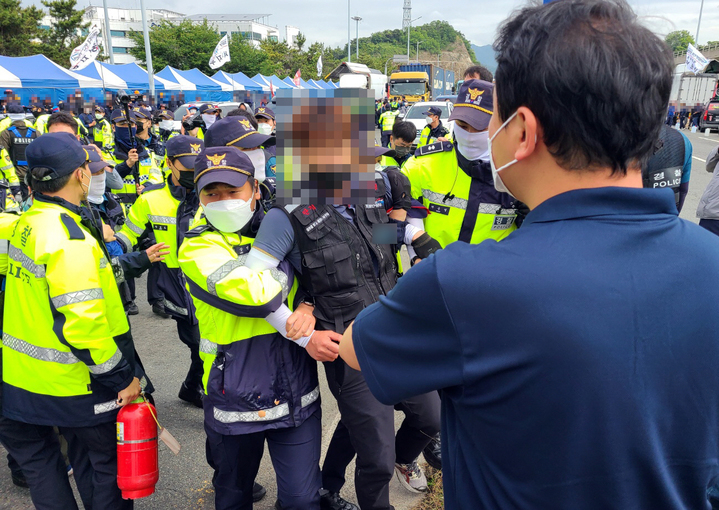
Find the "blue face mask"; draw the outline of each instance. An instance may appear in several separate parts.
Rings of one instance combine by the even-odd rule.
[[[126,152],[133,148],[135,142],[136,128],[134,127],[131,128],[131,136],[127,127],[115,127],[115,140],[118,145]]]

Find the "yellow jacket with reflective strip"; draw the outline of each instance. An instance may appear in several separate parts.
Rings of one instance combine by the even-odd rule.
[[[95,143],[100,142],[102,145],[102,147],[109,147],[113,145],[114,141],[114,136],[110,122],[104,118],[100,120],[96,120],[96,124],[93,131],[93,136]]]
[[[453,242],[458,240],[465,215],[472,178],[460,168],[454,149],[420,156],[416,155],[406,161],[401,170],[411,181],[411,194],[413,198],[421,198],[423,205],[429,209],[428,217],[424,219],[425,231],[444,247]],[[480,203],[476,221],[471,238],[471,244],[477,244],[487,239],[501,240],[516,229],[516,210],[503,208],[492,199],[488,198]]]
[[[254,239],[232,234],[222,233],[209,228],[204,218],[188,233],[179,251],[179,262],[195,305],[202,341],[200,352],[205,367],[203,381],[206,390],[207,377],[215,355],[207,344],[225,345],[263,335],[277,332],[264,318],[289,297],[292,304],[298,283],[292,281],[292,288],[288,288],[288,276],[277,268],[258,272],[249,269],[243,265]]]
[[[164,176],[162,170],[156,166],[154,153],[148,149],[148,157],[135,163],[138,167],[141,186],[147,186],[151,184],[158,184],[163,182]],[[124,185],[122,189],[114,192],[122,198],[129,196],[137,196],[135,181],[132,170],[123,180]],[[124,162],[124,160],[117,158],[113,153],[112,158],[116,165]]]
[[[16,224],[20,217],[19,215],[6,212],[1,212],[0,217],[0,282],[7,273],[8,269],[8,255],[9,243]]]
[[[44,114],[39,116],[36,120],[35,124],[35,128],[39,135],[44,134],[47,130],[47,123],[49,119],[50,115],[48,114]]]
[[[64,426],[87,426],[114,420],[117,394],[131,383],[133,376],[131,369],[116,345],[114,337],[126,333],[129,329],[112,267],[99,243],[81,222],[79,207],[36,193],[32,207],[18,219],[10,241],[8,253],[9,263],[6,285],[3,342],[4,415],[15,420],[31,423]]]

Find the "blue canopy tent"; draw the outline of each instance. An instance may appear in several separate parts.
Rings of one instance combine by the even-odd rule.
[[[12,57],[0,56],[0,88],[7,90],[12,90],[12,97],[24,104],[37,103],[47,99],[55,104],[60,100],[68,102],[70,97],[76,96],[79,92],[85,100],[96,98],[102,98],[102,81],[75,73],[61,67],[42,55],[35,55],[26,57]]]
[[[322,80],[310,80],[310,83],[316,85],[318,88],[323,89],[327,89],[334,88],[332,87]]]
[[[172,82],[178,83],[186,101],[209,101],[214,102],[231,101],[232,97],[232,86],[226,83],[225,84],[208,77],[196,68],[186,71],[181,71],[168,66],[156,74],[159,77]]]
[[[303,88],[310,89],[317,89],[321,88],[320,86],[313,84],[311,79],[309,82],[308,82],[300,78],[300,84],[301,84]]]
[[[291,80],[290,79],[289,83],[280,79],[275,75],[273,75],[268,78],[272,81],[274,87],[277,88],[297,88]]]
[[[255,82],[242,73],[228,73],[220,71],[211,77],[212,79],[224,84],[230,85],[233,90],[233,100],[235,101],[247,103],[251,105],[259,104],[264,98],[266,101],[269,91],[269,87]]]

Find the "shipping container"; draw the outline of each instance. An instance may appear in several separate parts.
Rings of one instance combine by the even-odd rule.
[[[455,82],[455,72],[447,70],[445,73],[445,86],[444,95],[449,95],[457,92],[453,90]]]

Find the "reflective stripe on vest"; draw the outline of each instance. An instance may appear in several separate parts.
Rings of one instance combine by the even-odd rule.
[[[272,421],[289,415],[290,411],[288,403],[284,403],[274,407],[258,411],[240,412],[225,411],[221,410],[216,407],[213,408],[213,415],[216,420],[222,423],[251,422]],[[301,407],[304,408],[315,402],[319,398],[320,392],[319,386],[309,393],[301,397]]]
[[[45,270],[44,266],[38,265],[18,248],[14,246],[10,245],[8,253],[10,259],[21,264],[23,268],[35,275],[36,278],[45,278]]]
[[[468,200],[456,197],[445,200],[446,195],[445,195],[424,189],[422,191],[422,196],[429,201],[441,205],[452,207],[463,210],[466,210]],[[510,215],[518,213],[516,209],[508,209],[502,208],[499,204],[483,203],[479,203],[478,213],[483,214],[489,214]]]
[[[235,269],[244,265],[247,257],[247,253],[242,255],[239,255],[237,259],[234,259],[225,263],[208,276],[206,283],[207,283],[207,289],[210,294],[217,296],[216,288],[216,284],[227,276]]]
[[[176,224],[176,217],[164,216],[152,215],[148,215],[148,218],[151,223],[156,223],[174,225]]]
[[[72,304],[94,300],[104,299],[102,288],[94,288],[92,289],[84,290],[67,293],[50,299],[55,308],[60,308]]]
[[[187,309],[176,306],[176,305],[165,298],[164,300],[163,298],[163,303],[164,307],[180,315],[189,315],[189,313]]]
[[[12,336],[3,332],[3,346],[20,353],[41,361],[68,364],[82,363],[72,352],[59,351],[55,349],[36,346],[30,343]],[[117,366],[122,358],[122,353],[118,348],[113,355],[106,362],[96,365],[86,365],[89,370],[94,374],[99,375],[109,372]]]

